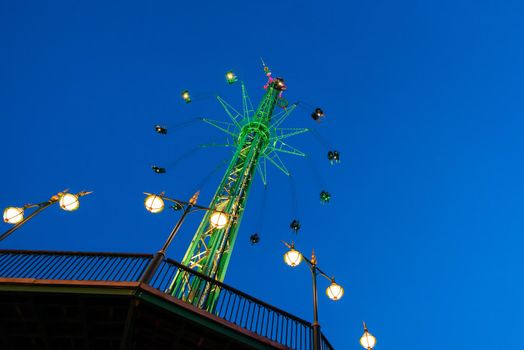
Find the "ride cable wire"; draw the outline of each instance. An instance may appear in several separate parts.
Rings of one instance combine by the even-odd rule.
[[[169,171],[176,167],[181,161],[187,158],[188,158],[203,148],[203,145],[199,145],[185,152],[173,161],[167,164],[166,167],[167,171]]]
[[[202,92],[194,94],[190,91],[192,90],[187,90],[189,94],[191,102],[198,101],[203,101],[210,100],[215,97],[218,95],[216,93],[212,93],[206,92],[202,93]]]
[[[321,145],[321,146],[326,147],[330,150],[332,150],[334,147],[315,129],[317,128],[307,128],[311,131],[310,132],[314,137]]]
[[[196,191],[200,191],[209,181],[224,165],[228,163],[229,159],[224,159],[215,166],[215,168],[202,178],[202,180],[195,186],[191,192],[191,193],[195,193]]]
[[[325,183],[318,169],[315,165],[310,156],[308,155],[304,156],[307,160],[313,174],[317,182],[317,185],[321,186],[319,187],[323,189],[325,189],[326,188]]]
[[[175,132],[184,128],[192,125],[202,121],[202,117],[195,117],[190,119],[189,119],[173,125],[169,124],[163,124],[168,131]]]
[[[289,177],[289,181],[291,196],[291,214],[293,218],[293,219],[297,219],[298,211],[298,198],[295,181],[293,176],[291,174]]]
[[[257,224],[256,226],[257,230],[256,232],[261,233],[264,225],[265,220],[264,220],[266,212],[267,194],[268,190],[267,189],[267,185],[264,185],[263,194],[260,211]]]

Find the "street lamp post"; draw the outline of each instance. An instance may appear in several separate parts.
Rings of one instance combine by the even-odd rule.
[[[186,217],[190,212],[201,210],[213,210],[214,212],[210,220],[212,225],[216,227],[222,227],[226,225],[228,221],[228,214],[210,208],[196,205],[199,194],[199,190],[186,202],[166,197],[163,193],[157,195],[155,194],[145,193],[147,196],[144,202],[146,209],[152,213],[159,213],[165,208],[164,199],[175,203],[172,207],[176,210],[184,209],[183,213],[173,228],[170,234],[161,249],[155,253],[151,262],[139,281],[146,284],[150,282],[156,271],[165,257],[166,252],[175,236],[178,232]]]
[[[22,207],[7,207],[4,211],[3,216],[4,222],[15,225],[0,236],[0,241],[6,238],[15,231],[39,213],[53,204],[59,201],[60,208],[66,211],[73,211],[78,209],[79,205],[79,197],[80,197],[93,193],[90,191],[82,191],[76,194],[68,193],[67,189],[54,195],[47,201],[36,204],[27,204]],[[36,208],[30,215],[24,218],[25,209]]]
[[[300,252],[296,250],[293,243],[290,244],[283,242],[290,250],[284,254],[284,259],[287,264],[292,267],[298,266],[303,259],[306,262],[310,268],[312,275],[313,297],[313,321],[312,325],[313,333],[313,350],[321,350],[321,338],[320,325],[318,321],[318,304],[317,281],[317,277],[319,274],[331,281],[330,286],[326,289],[326,293],[329,298],[335,301],[339,300],[344,295],[344,290],[340,285],[336,284],[334,278],[331,278],[317,266],[317,259],[313,250],[311,259],[309,259]]]

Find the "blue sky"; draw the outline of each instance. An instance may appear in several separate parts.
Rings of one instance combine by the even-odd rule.
[[[308,109],[299,108],[284,126],[316,128],[323,142],[309,135],[295,137],[292,144],[310,154],[315,170],[303,159],[284,158],[295,178],[299,204],[296,213],[303,226],[297,238],[287,228],[294,215],[289,180],[274,168],[270,168],[266,210],[262,210],[263,188],[256,178],[225,282],[301,317],[311,319],[311,280],[305,265],[292,270],[283,264],[281,240],[295,240],[298,248],[307,253],[314,247],[321,267],[346,288],[346,296],[335,304],[322,294],[328,282],[320,281],[320,320],[322,329],[337,349],[357,348],[363,318],[378,339],[377,349],[425,348],[431,349],[494,349],[504,340],[504,348],[517,348],[522,321],[524,284],[522,259],[524,194],[523,139],[523,3],[518,1],[379,1],[312,1],[220,2],[61,2],[21,1],[0,3],[0,142],[3,152],[0,193],[1,207],[41,201],[63,189],[96,191],[82,200],[79,211],[68,214],[53,206],[1,243],[2,248],[98,251],[151,252],[157,251],[177,218],[175,213],[149,214],[143,208],[143,191],[161,192],[177,198],[188,198],[210,171],[232,154],[226,149],[205,149],[177,163],[176,159],[200,143],[224,141],[222,134],[205,124],[196,124],[161,136],[153,132],[153,124],[173,125],[200,116],[226,120],[226,116],[212,96],[218,94],[236,107],[242,105],[239,85],[225,85],[224,73],[232,68],[246,84],[254,105],[262,98],[264,80],[259,57],[288,82],[287,99],[322,107],[328,117],[320,125],[310,120]],[[179,261],[200,220],[197,215],[187,221],[168,254]],[[223,168],[201,187],[201,204],[207,204],[222,176]],[[330,146],[341,151],[342,164],[330,166],[325,156]],[[320,206],[317,196],[323,185],[334,195],[331,204]],[[185,88],[195,94],[193,103],[185,105],[179,96]],[[168,173],[162,176],[151,173],[151,164],[168,166]],[[261,243],[250,247],[247,237],[259,230]]]

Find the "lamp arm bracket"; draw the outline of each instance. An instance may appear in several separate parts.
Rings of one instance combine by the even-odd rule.
[[[318,273],[330,281],[333,281],[333,278],[328,276],[327,274],[317,267],[317,269]]]
[[[81,191],[77,193],[76,196],[81,197],[88,195],[93,193],[93,191]]]
[[[40,207],[46,204],[48,202],[42,202],[44,203],[33,204],[29,203],[22,206],[23,210],[31,208]]]
[[[193,205],[193,210],[192,208],[191,212],[203,210],[206,211],[212,211],[216,213],[219,213],[224,214],[233,218],[237,217],[236,215],[232,215],[226,212],[218,210],[211,209],[211,208],[198,205]]]
[[[188,202],[179,200],[178,199],[174,199],[163,195],[164,194],[153,194],[165,200],[178,204],[182,206],[185,206],[189,204]],[[149,195],[153,195],[150,193],[144,192],[144,194]]]
[[[290,244],[283,240],[280,241],[286,246],[286,247],[290,249],[294,249],[294,243],[292,240],[291,244]]]
[[[198,206],[193,206],[193,208],[188,212],[190,213],[203,210],[207,210],[209,209]]]
[[[315,268],[313,269],[318,270],[318,267],[317,269],[316,264],[313,264],[313,262],[303,254],[300,252],[299,252],[302,256],[305,262],[306,261],[310,267],[311,268]]]

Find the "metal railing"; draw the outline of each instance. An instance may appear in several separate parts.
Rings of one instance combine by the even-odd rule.
[[[135,282],[139,280],[143,271],[151,259],[151,255],[145,254],[92,253],[78,252],[20,251],[0,251],[0,278],[28,278],[46,280],[104,281],[121,282]]]
[[[218,298],[213,301],[212,314],[240,327],[292,349],[307,350],[312,348],[312,329],[310,323],[224,284],[199,273],[170,259],[164,259],[148,285],[168,295],[181,295],[171,288],[171,283],[178,272],[187,275],[188,284],[205,283],[211,288],[220,290]],[[153,256],[148,254],[95,253],[73,252],[29,251],[0,250],[0,278],[24,278],[45,280],[92,281],[123,282],[139,282]],[[323,334],[321,350],[332,350],[333,348]],[[193,299],[190,303],[206,311],[205,303]],[[185,293],[181,300],[189,302],[189,293]]]
[[[212,279],[170,259],[165,259],[151,281],[151,286],[163,292],[169,291],[170,294],[177,295],[179,291],[175,289],[170,289],[170,284],[177,273],[187,274],[187,285],[208,284],[209,288],[216,288],[220,290],[219,296],[214,304],[212,313],[229,322],[293,349],[304,350],[312,348],[312,332],[310,323],[231,287]],[[202,308],[206,305],[204,301],[192,300],[192,304]],[[332,349],[329,345],[326,349]]]

